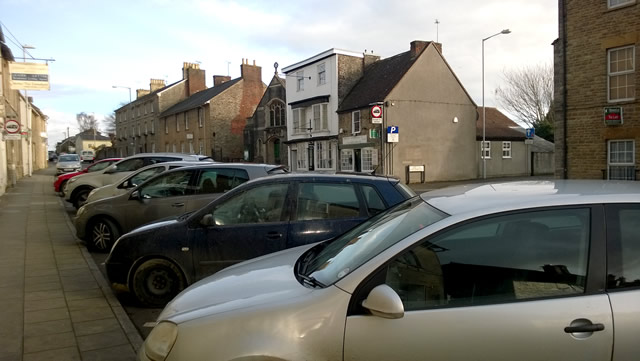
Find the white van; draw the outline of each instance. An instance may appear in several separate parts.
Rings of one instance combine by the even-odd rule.
[[[95,154],[93,150],[82,150],[81,154],[81,158],[83,162],[90,162],[94,161],[95,157]]]

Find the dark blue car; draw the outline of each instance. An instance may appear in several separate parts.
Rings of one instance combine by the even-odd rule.
[[[233,264],[270,253],[302,245],[330,239],[345,232],[378,212],[414,196],[414,192],[396,179],[378,176],[301,174],[288,174],[265,177],[248,182],[232,190],[198,211],[175,219],[144,226],[124,235],[115,243],[106,262],[107,274],[114,288],[130,290],[142,304],[149,306],[162,306],[188,285]]]

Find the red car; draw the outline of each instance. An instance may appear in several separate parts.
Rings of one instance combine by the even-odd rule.
[[[56,177],[53,184],[55,192],[61,193],[62,195],[66,182],[70,179],[78,175],[98,171],[104,169],[118,161],[119,161],[123,158],[106,158],[108,159],[103,159],[91,164],[86,168],[79,172],[68,173],[62,174]]]

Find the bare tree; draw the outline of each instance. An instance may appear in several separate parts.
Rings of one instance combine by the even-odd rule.
[[[95,132],[99,132],[98,125],[98,121],[93,114],[89,114],[82,112],[78,114],[77,113],[76,118],[78,123],[79,131],[82,132],[89,130],[94,130]]]
[[[103,121],[105,128],[106,133],[109,134],[115,134],[116,132],[116,118],[115,113],[110,113],[112,114],[107,115]]]
[[[553,140],[553,68],[550,64],[545,64],[512,71],[507,71],[503,72],[505,85],[496,89],[497,102],[510,113],[515,115],[521,121],[531,127],[536,129],[536,134],[548,140]]]

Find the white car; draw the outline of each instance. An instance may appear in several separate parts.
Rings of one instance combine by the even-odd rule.
[[[64,191],[66,201],[72,203],[76,209],[85,204],[89,193],[95,188],[101,187],[116,182],[130,174],[130,173],[143,167],[152,164],[171,161],[212,161],[210,157],[195,155],[191,155],[176,153],[141,153],[126,158],[101,171],[80,175],[69,180],[65,186]]]
[[[566,181],[557,180],[462,186],[425,193],[379,214],[335,239],[268,255],[230,267],[196,283],[175,297],[165,308],[139,352],[139,360],[407,360],[520,360],[537,361],[560,360],[637,360],[640,350],[637,338],[640,327],[640,182]]]
[[[80,157],[76,154],[65,154],[59,156],[56,166],[56,175],[73,172],[77,172],[81,170],[82,166]]]

